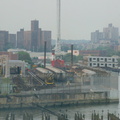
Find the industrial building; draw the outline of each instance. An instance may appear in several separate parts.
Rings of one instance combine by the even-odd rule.
[[[12,74],[20,74],[24,76],[25,74],[25,62],[20,60],[10,60],[8,55],[0,55],[0,75],[3,76],[8,77]]]
[[[88,66],[93,67],[110,67],[114,68],[117,67],[118,63],[118,59],[117,61],[118,57],[107,57],[93,56],[87,56],[86,58],[87,64]]]

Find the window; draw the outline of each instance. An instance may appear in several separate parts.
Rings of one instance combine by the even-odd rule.
[[[97,65],[99,68],[99,63]]]
[[[99,58],[97,58],[97,61],[99,61]]]
[[[115,64],[113,64],[113,67],[115,67]]]
[[[105,58],[105,62],[107,62],[107,58]]]
[[[90,59],[89,57],[89,61],[92,61],[91,57]]]
[[[115,59],[113,57],[112,61],[115,62]]]
[[[92,63],[90,63],[90,66],[92,66]]]

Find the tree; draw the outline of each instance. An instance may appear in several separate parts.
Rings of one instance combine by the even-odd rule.
[[[33,64],[30,56],[29,53],[22,51],[20,52],[18,52],[18,56],[19,60],[22,60],[29,63],[29,64]]]
[[[111,47],[105,46],[100,46],[95,50],[101,50],[106,52],[106,56],[111,57],[111,56],[116,55],[116,51],[113,51],[115,50]]]
[[[63,56],[63,60],[66,62],[71,62],[71,53],[69,53]],[[78,62],[78,61],[83,59],[83,56],[80,55],[78,56],[73,55],[73,62]]]

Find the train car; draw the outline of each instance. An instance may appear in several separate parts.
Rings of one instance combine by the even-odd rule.
[[[54,75],[51,71],[44,68],[37,67],[35,70],[35,72],[36,76],[37,76],[42,79],[45,83],[45,84],[49,85],[53,85],[54,83]]]
[[[54,76],[56,81],[59,82],[67,81],[65,80],[67,79],[66,72],[58,68],[50,66],[46,66],[47,69],[53,72],[55,76]]]

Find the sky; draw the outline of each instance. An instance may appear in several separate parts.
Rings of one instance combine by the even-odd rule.
[[[101,32],[103,31],[103,27],[107,27],[110,22],[114,25],[112,26],[119,27],[120,29],[120,0],[61,0],[61,38],[64,39],[70,39],[79,40],[83,39],[90,40],[91,34],[91,32],[93,32],[96,30],[100,30]],[[52,31],[52,38],[55,39],[57,38],[57,0],[0,0],[0,30],[6,30],[10,32],[8,33],[17,33],[15,32],[20,30],[18,29],[24,28],[25,31],[30,29],[31,20],[39,20],[39,27],[43,30],[48,30]]]

